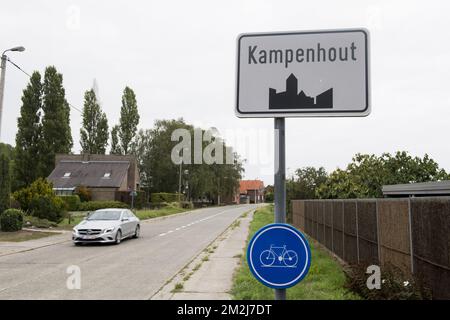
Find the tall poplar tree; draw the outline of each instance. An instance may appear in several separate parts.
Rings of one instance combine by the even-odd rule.
[[[70,109],[65,97],[65,91],[63,85],[63,79],[62,74],[58,73],[54,66],[50,66],[46,68],[43,86],[43,110],[44,114],[42,122],[42,134],[43,138],[42,159],[43,171],[42,173],[44,177],[48,176],[54,167],[55,154],[60,153],[66,154],[70,153],[73,143],[70,125]]]
[[[137,126],[139,122],[140,118],[138,111],[137,103],[135,94],[133,90],[127,86],[124,90],[122,98],[122,103],[120,121],[120,128],[118,133],[119,135],[122,152],[127,155],[130,151],[131,143],[136,134],[137,130]]]
[[[118,125],[114,125],[111,131],[111,147],[110,154],[122,155],[122,152],[119,140],[119,133],[120,129]]]
[[[106,148],[108,144],[108,123],[106,115],[101,109],[95,93],[93,89],[85,91],[82,127],[80,130],[80,142],[83,153],[96,154],[105,154]]]
[[[18,130],[16,136],[15,160],[14,169],[15,187],[20,188],[27,186],[42,175],[42,167],[40,164],[40,153],[42,146],[42,128],[41,124],[42,98],[42,90],[41,77],[39,72],[35,71],[32,75],[30,81],[27,86],[23,91],[22,100],[22,104],[20,112],[20,116],[17,121]]]

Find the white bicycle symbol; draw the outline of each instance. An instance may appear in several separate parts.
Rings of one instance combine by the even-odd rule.
[[[292,268],[297,266],[298,259],[298,255],[295,251],[286,249],[286,245],[279,247],[272,245],[271,244],[270,249],[263,250],[260,256],[260,261],[263,267],[290,267]],[[275,265],[274,265],[276,261],[278,263]]]

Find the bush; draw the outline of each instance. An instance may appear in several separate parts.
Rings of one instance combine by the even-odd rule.
[[[266,192],[265,195],[265,202],[268,203],[272,203],[274,200],[274,193],[272,192]]]
[[[56,227],[59,225],[55,222],[53,222],[46,219],[42,219],[28,215],[24,217],[24,225],[35,226],[33,227],[40,228],[45,228]]]
[[[14,198],[19,202],[22,210],[25,211],[29,211],[30,207],[30,203],[36,198],[44,196],[51,198],[52,197],[56,197],[54,193],[52,188],[52,184],[45,179],[39,178],[30,185],[30,186],[17,191],[13,194]]]
[[[15,209],[7,209],[1,214],[0,215],[0,229],[7,232],[18,231],[22,229],[23,221],[23,214],[21,210]]]
[[[58,196],[65,204],[65,209],[69,211],[77,211],[81,202],[80,199],[81,198],[77,195],[68,195],[64,196]]]
[[[79,196],[80,201],[83,202],[91,201],[91,192],[84,186],[79,186],[76,190],[75,194]]]
[[[101,209],[110,208],[128,208],[128,204],[118,201],[90,201],[88,202],[81,202],[78,208],[80,212],[81,211],[93,211]]]
[[[65,209],[65,203],[55,195],[52,188],[52,184],[43,178],[39,178],[28,187],[20,190],[14,193],[14,198],[20,203],[21,209],[38,218],[51,220],[56,222],[60,221],[63,217]]]
[[[369,300],[424,300],[431,299],[431,294],[429,289],[425,287],[423,283],[417,277],[413,278],[411,275],[407,275],[398,268],[392,265],[387,265],[381,269],[381,277],[382,281],[380,289],[368,289],[367,284],[367,279],[369,275],[366,272],[366,266],[361,265],[351,265],[346,274],[347,280],[345,287],[357,293],[362,297]]]
[[[56,196],[52,197],[44,196],[36,197],[30,202],[29,206],[29,210],[32,215],[41,219],[47,219],[56,222],[60,222],[64,217],[65,208],[65,204],[63,200]]]
[[[134,200],[134,207],[137,209],[142,209],[147,203],[147,197],[145,192],[143,191],[139,191],[138,190],[137,195]]]
[[[184,201],[184,196],[185,195],[181,194],[180,198],[178,193],[152,193],[151,196],[151,202],[154,203],[169,202],[167,203],[174,202],[178,202],[181,198],[181,201]]]

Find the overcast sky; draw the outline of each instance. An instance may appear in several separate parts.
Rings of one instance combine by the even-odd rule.
[[[450,25],[448,1],[265,1],[259,0],[191,1],[25,1],[17,0],[4,2],[0,11],[0,51],[20,44],[27,48],[23,53],[10,52],[9,57],[29,73],[36,69],[43,72],[46,66],[53,65],[63,74],[67,101],[82,109],[84,91],[90,88],[96,78],[102,107],[107,113],[110,126],[118,123],[122,92],[126,84],[135,90],[141,117],[139,128],[151,128],[155,119],[182,118],[204,128],[213,126],[223,133],[232,130],[255,130],[260,138],[254,142],[259,146],[257,154],[247,153],[246,179],[261,178],[267,183],[273,182],[272,119],[237,119],[234,113],[236,49],[236,38],[239,33],[367,27],[371,35],[371,90],[372,112],[367,118],[287,119],[286,124],[288,174],[302,166],[323,166],[328,170],[346,166],[356,152],[379,154],[403,149],[420,156],[427,153],[446,169],[450,170],[449,124],[450,120],[450,48],[449,37]],[[29,80],[26,76],[10,64],[7,68],[1,141],[14,144],[22,92]],[[71,122],[75,153],[80,150],[79,135],[81,114],[71,109]]]

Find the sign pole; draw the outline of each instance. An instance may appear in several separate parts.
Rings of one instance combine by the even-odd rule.
[[[275,148],[275,164],[274,183],[275,223],[286,223],[286,198],[285,175],[285,118],[274,118]],[[275,300],[286,300],[286,289],[275,289]]]

